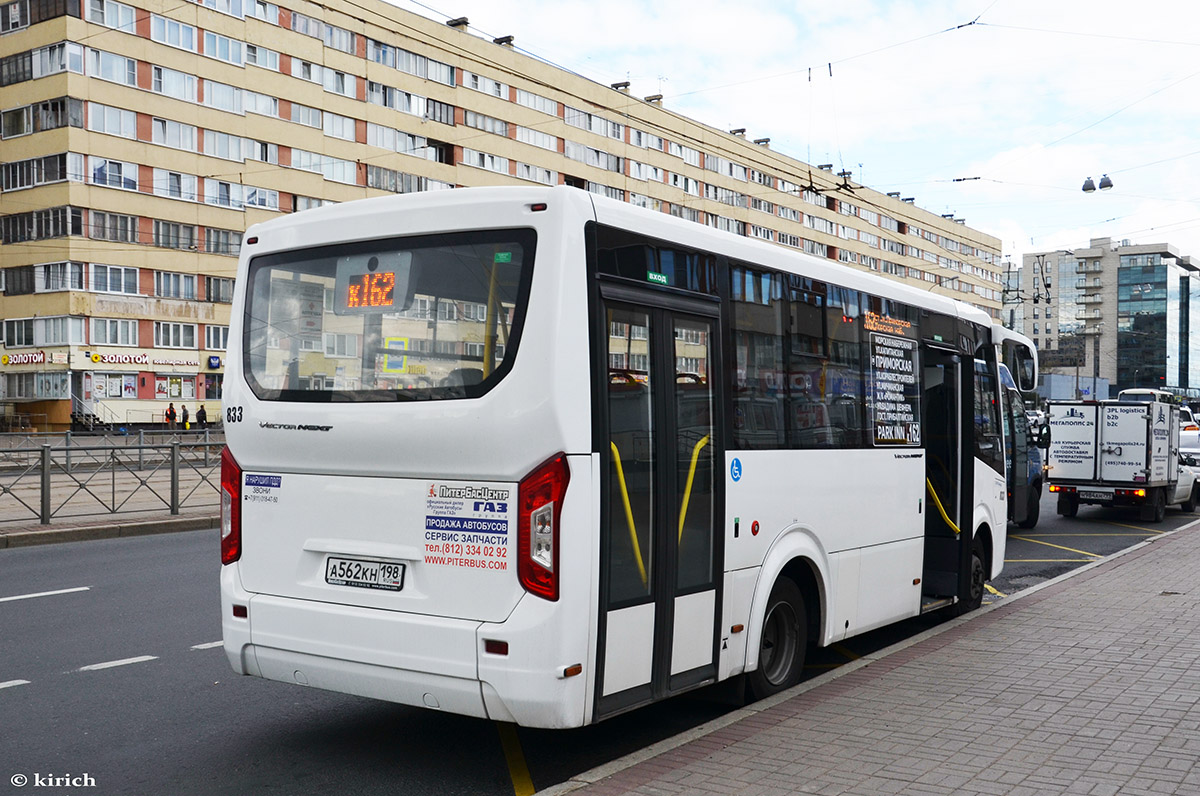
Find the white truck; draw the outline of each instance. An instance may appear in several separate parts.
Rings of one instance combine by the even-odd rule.
[[[1051,439],[1047,454],[1049,490],[1058,495],[1057,513],[1074,518],[1081,503],[1109,506],[1139,506],[1142,521],[1162,522],[1167,504],[1178,504],[1184,511],[1193,512],[1200,497],[1195,472],[1181,465],[1179,454],[1180,425],[1178,405],[1163,402],[1095,401],[1050,402],[1047,420]]]

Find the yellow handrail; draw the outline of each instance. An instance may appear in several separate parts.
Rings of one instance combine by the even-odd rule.
[[[943,519],[946,523],[954,532],[957,535],[961,533],[959,528],[948,516],[930,480],[927,477],[926,481],[927,489],[937,508]]]
[[[636,558],[640,575],[644,586],[648,585],[647,575],[635,528],[635,524],[618,448],[614,442],[610,442],[621,490],[627,522],[633,548]]]
[[[681,544],[685,520],[690,498],[690,494],[692,487],[699,454],[703,447],[707,445],[710,440],[710,435],[706,435],[698,441],[693,451],[679,518],[678,540]]]

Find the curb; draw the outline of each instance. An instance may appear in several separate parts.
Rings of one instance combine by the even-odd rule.
[[[1124,556],[1141,550],[1164,539],[1200,525],[1198,519],[1178,528],[1148,539],[1015,593],[970,613],[947,621],[871,654],[814,677],[787,690],[714,719],[691,729],[583,772],[536,792],[535,796],[561,796],[595,784],[613,775],[704,737],[728,726],[766,711],[779,704],[845,676],[936,636],[954,629],[1074,577],[1115,562]]]
[[[56,528],[52,527],[6,531],[0,531],[0,549],[15,548],[60,543],[141,536],[198,530],[211,528],[219,524],[219,516],[215,514],[116,523],[83,525]]]

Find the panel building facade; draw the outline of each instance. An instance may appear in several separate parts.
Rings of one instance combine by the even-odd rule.
[[[220,395],[233,282],[242,233],[251,223],[329,203],[385,194],[499,184],[565,184],[953,294],[1000,317],[1002,282],[999,240],[959,221],[925,211],[912,200],[871,190],[829,165],[812,166],[770,149],[768,139],[715,129],[668,110],[660,97],[634,98],[626,85],[604,86],[516,51],[508,38],[489,41],[469,33],[464,19],[442,24],[377,1],[276,4],[258,0],[174,2],[99,0],[12,0],[0,3],[0,280],[3,323],[0,392],[5,421],[59,429],[84,419],[131,426],[161,422],[166,404],[205,404],[213,417]],[[325,346],[350,352],[351,341],[330,339]]]

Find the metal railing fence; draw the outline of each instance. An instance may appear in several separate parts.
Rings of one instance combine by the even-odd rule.
[[[146,432],[116,437],[101,437],[55,434],[0,435],[0,524],[37,521],[46,526],[54,520],[107,514],[168,511],[171,515],[220,509],[220,455],[224,437],[205,431],[191,434]]]

